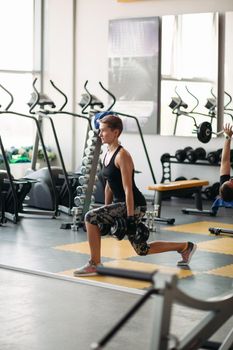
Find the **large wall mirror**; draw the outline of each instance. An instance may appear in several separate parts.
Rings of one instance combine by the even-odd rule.
[[[218,64],[219,16],[215,13],[199,13],[197,14],[190,14],[166,16],[162,16],[162,46],[161,69],[161,107],[160,130],[160,135],[192,136],[195,132],[197,125],[204,121],[210,121],[214,131],[217,125],[217,112],[216,108],[217,92]]]
[[[228,122],[232,123],[233,121],[233,63],[232,65],[233,59],[233,40],[232,42],[233,34],[233,12],[229,12],[225,14],[225,60],[224,71],[225,75],[224,78],[225,84],[224,107],[224,115],[223,122]]]
[[[110,21],[109,28],[109,87],[116,96],[118,109],[122,112],[137,115],[144,133],[168,136],[191,136],[196,137],[197,126],[206,121],[211,123],[213,132],[219,131],[225,122],[233,122],[233,40],[233,12],[223,13],[217,13],[213,12],[162,16],[159,21],[158,17],[115,20]],[[129,124],[128,132],[135,132],[133,125]],[[159,78],[161,73],[161,82]]]
[[[110,20],[109,25],[109,45],[108,66],[109,88],[116,98],[116,104],[113,106],[115,111],[137,116],[141,127],[144,134],[158,134],[156,118],[158,117],[160,74],[159,70],[160,56],[160,17],[147,17],[145,18],[134,18],[114,20]],[[131,118],[124,118],[124,128],[127,133],[138,132],[137,123]]]

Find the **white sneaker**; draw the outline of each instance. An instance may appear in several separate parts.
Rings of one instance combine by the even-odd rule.
[[[81,267],[77,269],[73,272],[73,274],[75,277],[86,276],[94,276],[98,274],[96,270],[97,266],[96,264],[95,264],[90,260],[88,263]],[[102,266],[101,262],[98,266]]]
[[[191,259],[197,248],[197,245],[191,242],[188,242],[188,246],[186,250],[185,251],[180,253],[182,257],[182,260],[177,263],[178,266],[186,266],[190,263]]]

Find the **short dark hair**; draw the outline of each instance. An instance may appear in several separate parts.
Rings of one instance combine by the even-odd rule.
[[[99,122],[105,124],[110,128],[113,130],[119,130],[119,135],[120,135],[123,129],[123,125],[122,121],[120,117],[116,115],[107,115],[99,120]]]
[[[223,183],[220,188],[220,195],[221,197],[224,201],[229,202],[233,201],[233,188],[229,186],[228,181],[227,181]]]

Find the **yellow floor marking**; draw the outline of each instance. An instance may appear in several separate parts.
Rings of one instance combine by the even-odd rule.
[[[191,270],[187,269],[181,269],[174,267],[163,266],[154,264],[137,262],[136,261],[120,260],[113,261],[104,263],[104,266],[108,267],[130,269],[139,271],[152,272],[158,270],[165,273],[176,273],[179,278],[185,278],[193,275],[194,274]],[[88,280],[95,281],[99,283],[103,283],[120,286],[130,288],[142,289],[147,288],[152,284],[148,282],[139,281],[113,277],[97,275],[97,276],[78,277],[82,280]],[[65,271],[59,273],[59,274],[69,276],[73,276],[74,269]]]
[[[229,265],[227,265],[222,267],[211,270],[206,273],[211,274],[212,274],[220,276],[233,278],[233,264]]]
[[[134,250],[128,240],[124,240],[120,241],[111,237],[107,238],[102,238],[101,243],[101,256],[104,257],[116,259],[123,259],[131,257],[137,256],[136,252]],[[83,242],[79,243],[69,244],[58,246],[54,248],[59,250],[76,252],[86,254],[90,254],[90,251],[88,242]]]
[[[228,254],[233,255],[233,240],[231,237],[227,238],[223,237],[224,238],[220,238],[213,240],[206,241],[198,243],[198,249],[201,250],[218,253],[224,254]]]
[[[233,225],[231,224],[227,224],[218,222],[202,221],[200,222],[192,223],[188,224],[165,227],[164,226],[164,230],[167,230],[177,232],[183,232],[187,233],[196,234],[210,235],[209,228],[212,227],[219,227],[229,229],[233,229]]]

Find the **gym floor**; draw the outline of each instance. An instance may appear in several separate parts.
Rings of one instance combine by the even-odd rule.
[[[75,278],[72,275],[74,269],[86,263],[89,257],[89,252],[86,234],[81,228],[77,231],[60,229],[62,223],[71,219],[62,215],[55,219],[25,216],[17,225],[8,222],[0,228],[0,273],[1,277],[0,298],[0,316],[1,326],[0,349],[51,349],[89,349],[91,343],[99,339],[128,309],[149,286],[149,283],[103,276]],[[178,285],[181,290],[196,298],[205,299],[218,296],[231,290],[233,285],[233,236],[222,235],[216,236],[209,233],[208,227],[233,228],[233,217],[231,209],[220,208],[216,217],[182,214],[181,208],[193,206],[193,200],[174,198],[163,203],[162,216],[176,218],[175,224],[171,226],[164,224],[157,225],[157,232],[150,233],[150,240],[189,241],[197,242],[198,248],[189,267],[177,268],[176,263],[181,257],[174,252],[145,256],[137,256],[127,240],[119,241],[107,236],[102,239],[102,251],[104,266],[150,271],[172,272],[178,276]],[[150,300],[119,334],[108,344],[107,349],[136,349],[149,348],[151,328],[141,326],[151,324],[154,310]],[[191,327],[200,316],[195,310],[185,312],[176,305],[172,326],[173,332],[177,335]],[[233,318],[231,318],[216,339],[221,341],[227,330],[233,325]],[[210,209],[211,203],[205,202],[205,209]],[[131,345],[130,339],[134,339]]]

